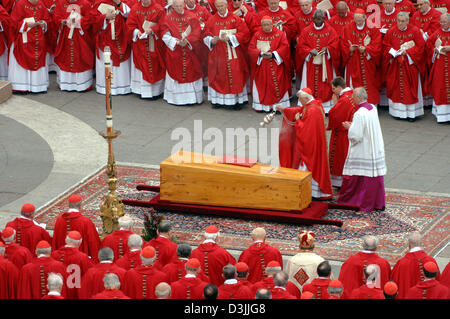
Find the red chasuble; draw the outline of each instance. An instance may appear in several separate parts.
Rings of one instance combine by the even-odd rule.
[[[291,92],[292,67],[291,63],[290,46],[283,32],[274,27],[271,32],[267,33],[261,30],[256,32],[249,44],[248,50],[250,58],[251,77],[255,82],[258,92],[261,104],[266,105],[272,105],[280,101],[286,92]],[[258,44],[263,42],[270,43],[270,52],[276,51],[284,62],[278,65],[275,58],[267,59],[262,59],[260,65],[257,64],[261,51],[258,47]]]
[[[21,246],[16,243],[13,243],[9,244],[5,244],[6,248],[5,249],[5,255],[4,257],[18,267],[19,270],[21,270],[23,266],[29,263],[33,260],[33,255],[29,250],[29,249],[23,246]]]
[[[57,2],[53,16],[53,20],[60,33],[59,34],[55,52],[55,62],[62,71],[69,72],[82,72],[93,69],[94,63],[94,41],[91,32],[91,4],[86,0],[77,0],[73,1],[67,0],[62,0]],[[61,21],[69,18],[73,9],[81,15],[80,25],[82,29],[74,28],[72,38],[69,38],[70,29],[67,25],[61,26]]]
[[[0,299],[16,299],[17,293],[17,287],[19,275],[19,271],[17,267],[11,262],[7,260],[2,256],[0,256]]]
[[[305,164],[308,169],[312,174],[312,178],[317,182],[321,191],[327,194],[332,194],[326,138],[325,131],[325,114],[321,103],[317,100],[313,100],[304,106],[287,108],[283,111],[287,120],[291,122],[295,122],[295,141],[292,153],[292,168],[297,169],[301,164]],[[302,113],[302,118],[296,121],[295,120],[295,113]]]
[[[23,68],[31,71],[35,71],[45,66],[47,49],[45,33],[41,26],[37,26],[31,29],[26,32],[26,42],[24,42],[23,33],[19,32],[20,29],[26,18],[34,18],[35,22],[40,21],[44,21],[48,26],[50,22],[50,17],[46,8],[43,2],[39,0],[34,6],[27,0],[21,0],[15,5],[11,15],[12,23],[15,29],[15,34],[13,35],[14,47],[14,55],[17,61]],[[25,23],[24,32],[28,29]]]
[[[353,290],[351,294],[350,299],[385,299],[383,292],[380,288],[373,288],[366,286],[368,285],[365,285]]]
[[[251,29],[255,18],[257,14],[255,10],[255,9],[244,1],[241,6],[244,6],[247,11],[248,12],[244,14],[243,10],[239,8],[235,8],[233,5],[233,1],[229,1],[228,4],[228,10],[233,13],[240,17],[246,24],[250,31]]]
[[[381,55],[381,39],[380,32],[374,28],[369,28],[365,22],[364,28],[360,31],[354,22],[344,28],[344,34],[341,40],[341,50],[343,63],[346,68],[346,81],[348,86],[356,87],[364,87],[368,94],[368,102],[375,105],[379,103],[380,99],[379,92],[380,88],[379,77],[379,67]],[[350,43],[366,47],[364,54],[358,48],[350,55]]]
[[[157,4],[153,3],[146,7],[139,2],[131,10],[126,23],[130,33],[130,38],[132,38],[134,30],[138,30],[142,33],[144,33],[143,25],[145,21],[156,24],[152,28],[154,35],[149,34],[147,38],[143,39],[137,39],[137,41],[132,43],[133,62],[136,68],[142,72],[143,79],[149,83],[155,83],[165,78],[166,71],[163,56],[163,47],[162,36],[159,31],[160,26],[165,16],[165,10]]]
[[[171,299],[204,299],[203,291],[207,283],[195,277],[191,278],[184,277],[176,281],[171,284]]]
[[[0,36],[0,57],[4,53],[6,49],[10,44],[10,39],[11,35],[10,32],[12,31],[11,24],[11,19],[7,11],[0,5],[0,21],[3,28],[3,31],[1,31]]]
[[[419,72],[423,72],[424,68],[424,62],[423,55],[425,43],[421,33],[419,29],[410,23],[405,30],[401,31],[394,25],[386,34],[383,40],[383,54],[382,69],[385,73],[386,83],[387,97],[391,99],[394,103],[413,104],[418,103],[417,89],[418,91],[418,78]],[[406,51],[414,63],[410,65],[407,56],[399,56],[395,58],[389,53],[389,49],[399,50],[401,44],[414,40],[414,46]]]
[[[380,18],[380,24],[381,28],[383,28],[389,30],[392,26],[396,25],[397,17],[397,16],[400,11],[394,8],[394,12],[393,12],[390,14],[386,14],[385,10],[382,8],[381,7]],[[384,37],[384,34],[381,36]]]
[[[48,294],[43,297],[40,299],[66,299],[63,296],[59,295],[50,295]]]
[[[325,102],[330,101],[332,97],[332,94],[330,82],[333,77],[333,68],[338,71],[340,57],[339,50],[339,38],[336,32],[328,23],[324,23],[322,29],[319,30],[315,29],[315,25],[311,24],[302,31],[298,38],[295,59],[296,73],[301,79],[303,68],[303,64],[306,63],[306,73],[307,85],[313,92],[313,96]],[[318,65],[313,63],[313,57],[310,57],[309,61],[305,60],[314,48],[319,52],[326,47],[330,55],[330,60],[325,52],[325,59],[327,76],[325,81],[323,81],[323,65]]]
[[[75,269],[69,267],[67,266],[73,265],[77,265],[80,267],[79,270],[80,280],[89,269],[93,267],[93,263],[87,254],[84,253],[73,247],[64,247],[52,252],[51,257],[56,260],[62,262],[66,268],[66,272],[67,276],[72,276],[68,279],[71,284],[75,286],[77,278],[74,277],[79,275],[75,273]],[[79,287],[66,287],[66,293],[65,295],[67,299],[77,299],[79,296]],[[70,279],[75,278],[72,280]]]
[[[97,229],[94,224],[89,218],[84,216],[79,212],[67,212],[61,214],[55,222],[52,245],[52,249],[56,250],[64,246],[68,232],[75,230],[79,232],[82,237],[82,242],[79,249],[92,258],[94,262],[98,260],[98,251],[100,247],[100,240]]]
[[[176,281],[180,279],[186,275],[186,272],[185,265],[188,260],[187,259],[182,259],[178,258],[177,260],[168,264],[163,267],[161,271],[167,275],[167,279],[169,284]],[[197,276],[200,279],[205,282],[209,282],[209,279],[204,273],[201,269]]]
[[[273,288],[270,290],[272,297],[272,299],[297,299],[296,297],[291,294],[286,290],[281,288]]]
[[[351,12],[347,12],[347,15],[344,17],[342,17],[337,14],[332,17],[329,21],[329,23],[335,30],[339,36],[340,37],[342,37],[344,33],[344,28],[348,25],[354,22],[354,20],[353,16]]]
[[[450,299],[449,289],[445,286],[440,283],[436,280],[432,279],[432,280],[421,281],[415,286],[409,289],[406,295],[405,299]]]
[[[221,94],[238,94],[242,92],[249,76],[249,72],[244,51],[244,47],[250,39],[250,32],[245,22],[239,17],[229,11],[224,19],[217,13],[208,20],[205,26],[204,32],[204,36],[219,36],[220,30],[233,30],[235,36],[240,45],[234,48],[230,45],[220,40],[213,46],[213,50],[209,52],[208,61],[208,78],[209,86]]]
[[[442,273],[441,277],[440,278],[440,283],[446,286],[450,291],[450,262],[449,262]]]
[[[437,262],[431,257],[427,255],[424,251],[420,250],[415,252],[409,252],[396,263],[392,270],[391,279],[397,283],[398,287],[398,299],[404,299],[409,289],[414,286],[421,281],[425,279],[425,276],[423,272],[423,265],[427,262],[431,261],[435,263]],[[438,273],[437,278],[439,281],[440,276]]]
[[[378,5],[378,1],[376,0],[348,0],[347,3],[350,11],[353,12],[358,8],[360,8],[366,11],[367,7],[372,4],[373,5]]]
[[[353,290],[360,287],[365,284],[364,269],[367,265],[372,264],[377,264],[380,268],[380,287],[384,287],[384,284],[389,280],[391,271],[390,265],[384,258],[380,257],[375,253],[358,252],[354,255],[350,256],[344,263],[341,268],[338,280],[341,281],[344,287],[344,290],[342,298],[349,298]]]
[[[274,287],[273,277],[272,276],[268,277],[267,277],[260,281],[256,283],[252,286],[252,293],[254,297],[256,293],[259,289],[265,288],[264,289],[272,290]],[[289,281],[286,287],[287,292],[292,295],[298,299],[302,298],[301,297],[301,293],[299,289],[291,282]]]
[[[450,46],[450,30],[444,31],[440,28],[428,39],[426,44],[427,48],[426,54],[428,62],[430,66],[429,81],[428,83],[429,91],[433,98],[436,105],[449,105],[450,103],[449,62],[449,53],[436,55],[433,63],[433,58],[436,40],[439,38],[442,42],[442,46]]]
[[[197,248],[192,251],[190,258],[196,258],[200,261],[201,267],[204,272],[209,278],[211,283],[215,284],[216,286],[220,286],[224,281],[222,274],[223,267],[229,264],[234,265],[236,262],[234,257],[226,250],[215,243],[201,243]]]
[[[101,292],[93,296],[91,299],[130,299],[129,297],[124,294],[121,290],[115,289],[106,289]]]
[[[274,25],[280,21],[281,24],[277,28],[284,32],[286,35],[288,42],[294,41],[297,33],[297,26],[294,18],[290,12],[279,7],[278,11],[274,12],[267,8],[263,10],[258,12],[253,22],[252,32],[253,34],[257,31],[261,29],[261,21],[262,17],[267,16],[271,17],[272,21],[273,21]]]
[[[36,245],[39,241],[44,240],[50,243],[51,242],[51,238],[48,232],[43,228],[35,224],[33,220],[22,218],[17,218],[10,222],[4,227],[10,227],[16,229],[16,235],[15,239],[16,243],[25,247],[29,249],[29,250],[35,256],[35,251]]]
[[[101,242],[101,247],[109,247],[113,250],[114,254],[114,261],[124,256],[127,251],[129,251],[128,244],[128,237],[134,233],[128,230],[116,230],[111,234],[107,235]]]
[[[437,8],[447,8],[447,13],[450,12],[450,0],[430,0],[430,3],[432,7]]]
[[[396,11],[401,12],[408,12],[411,14],[409,15],[411,18],[416,11],[416,9],[413,3],[409,0],[401,0],[403,1],[399,2],[396,1],[395,5]]]
[[[145,243],[144,247],[149,245],[155,248],[158,263],[161,268],[167,264],[176,260],[178,255],[176,254],[177,248],[177,244],[173,242],[169,239],[162,236],[158,236],[158,237],[151,240],[146,244]]]
[[[302,294],[306,291],[313,293],[316,299],[329,299],[328,288],[329,284],[332,280],[328,278],[315,278],[309,284],[305,284],[302,289]]]
[[[436,31],[440,28],[440,19],[441,13],[437,10],[432,7],[429,10],[424,16],[421,12],[417,11],[414,13],[410,22],[420,29],[427,33],[429,37],[430,36]]]
[[[313,23],[313,15],[315,11],[313,7],[310,13],[306,14],[300,9],[295,14],[294,19],[296,23],[296,30],[297,28],[296,35],[300,35],[303,30],[304,29],[308,26]]]
[[[155,269],[153,266],[148,266],[140,265],[135,268],[128,271],[125,275],[123,283],[123,290],[126,295],[133,299],[156,299],[155,288],[159,283],[168,281],[167,275],[164,273]]]
[[[115,262],[117,266],[118,266],[126,270],[128,270],[133,269],[142,264],[141,256],[141,252],[140,250],[138,251],[134,251],[132,252],[130,251],[122,257]]]
[[[63,288],[62,295],[65,295],[65,288],[66,268],[64,264],[49,257],[41,257],[35,259],[30,263],[26,265],[21,269],[19,278],[18,289],[18,299],[40,299],[48,293],[47,284],[48,273],[59,273],[63,278]]]
[[[282,257],[279,250],[265,243],[261,242],[258,242],[253,244],[248,248],[242,252],[239,258],[238,262],[243,262],[247,264],[249,268],[249,274],[247,280],[252,283],[255,283],[265,278],[265,269],[267,264],[271,261],[277,261],[281,265],[283,265]]]
[[[186,39],[192,47],[192,51],[187,44],[184,48],[176,44],[173,51],[168,48],[165,48],[165,61],[169,61],[172,63],[167,63],[166,67],[170,77],[179,83],[190,83],[198,80],[203,77],[202,69],[197,54],[199,45],[203,45],[200,38],[201,31],[200,24],[193,14],[186,9],[182,15],[173,10],[170,14],[166,16],[161,26],[161,33],[162,37],[165,33],[170,32],[171,36],[181,40],[183,34],[188,28],[190,25],[191,31]]]
[[[119,66],[121,62],[126,61],[130,56],[131,52],[131,48],[130,44],[131,40],[129,37],[125,19],[120,12],[124,12],[125,11],[123,2],[118,9],[117,6],[112,0],[97,0],[93,6],[92,10],[93,18],[93,23],[92,30],[96,37],[96,54],[97,58],[100,58],[99,54],[99,50],[104,51],[105,46],[109,46],[111,53],[111,59],[114,66]],[[114,20],[115,40],[112,39],[111,22],[106,21],[107,26],[105,30],[103,30],[106,15],[102,15],[98,10],[98,8],[102,3],[114,6],[120,11],[116,16]]]
[[[353,114],[357,111],[358,107],[354,102],[352,98],[353,90],[344,91],[339,98],[338,102],[331,108],[328,114],[328,125],[327,130],[331,130],[331,133],[329,145],[329,151],[330,173],[336,176],[342,176],[342,173],[348,151],[349,144],[348,137],[348,130],[343,127],[342,123],[346,121],[352,122]]]
[[[239,282],[235,284],[224,284],[218,287],[218,295],[217,299],[253,299],[253,296],[251,290],[240,282]]]
[[[81,283],[81,287],[79,297],[81,299],[88,299],[104,290],[104,285],[103,278],[106,273],[113,273],[117,275],[122,285],[124,284],[124,277],[127,271],[113,263],[99,263],[89,269],[86,273],[82,278]]]

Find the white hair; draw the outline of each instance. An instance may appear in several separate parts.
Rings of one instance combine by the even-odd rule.
[[[204,232],[204,235],[207,240],[213,240],[215,241],[219,235],[219,231],[218,233],[210,233]]]
[[[142,248],[143,241],[141,236],[140,236],[136,234],[133,234],[128,237],[128,245],[129,249],[138,249]]]
[[[167,297],[171,294],[171,288],[169,284],[165,282],[160,282],[155,288],[155,293],[156,297],[160,298]]]
[[[66,236],[66,240],[65,241],[66,245],[68,245],[74,247],[80,247],[81,243],[82,243],[82,239],[78,240],[73,239],[68,236]]]
[[[367,101],[368,97],[368,95],[366,89],[363,87],[358,87],[354,89],[354,94],[359,97],[365,101]]]
[[[134,222],[132,218],[127,215],[121,216],[118,220],[119,227],[122,229],[129,230],[133,227]]]
[[[141,255],[140,257],[142,262],[142,265],[153,265],[153,264],[156,259],[156,253],[155,256],[152,258],[146,258]]]
[[[417,247],[421,246],[421,245],[423,238],[423,237],[419,232],[415,231],[408,235],[408,240],[410,248],[411,247]]]
[[[279,266],[275,267],[266,267],[265,270],[267,274],[274,274],[282,270],[281,267],[282,266]]]
[[[364,250],[373,251],[374,251],[377,249],[378,245],[378,238],[374,236],[370,235],[369,235],[362,237],[363,243],[362,245]]]
[[[119,289],[121,285],[119,278],[115,273],[108,273],[103,277],[103,281],[105,289]]]
[[[37,256],[42,255],[50,256],[51,254],[51,250],[52,248],[50,247],[48,248],[36,248],[36,250],[35,251]]]
[[[57,273],[49,273],[47,279],[47,287],[49,291],[56,291],[54,290],[60,291],[63,285],[63,278],[61,274]]]
[[[409,13],[404,11],[402,11],[398,13],[397,17],[406,17],[409,22]]]
[[[301,90],[299,90],[297,94],[299,98],[302,98],[307,99],[307,103],[308,103],[315,99],[314,98],[313,96]]]

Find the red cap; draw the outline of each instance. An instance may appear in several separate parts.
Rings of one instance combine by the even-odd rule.
[[[236,262],[235,268],[236,266],[236,271],[239,272],[244,272],[248,271],[249,268],[247,264],[243,262],[238,262],[237,264]]]
[[[81,196],[80,196],[76,194],[72,195],[71,195],[68,200],[70,204],[71,203],[76,203],[82,201],[82,200]]]
[[[301,299],[313,299],[311,298],[315,295],[313,293],[309,291],[306,291],[301,294]]]
[[[189,267],[189,268],[196,269],[200,268],[201,265],[200,264],[199,260],[196,258],[190,258],[185,265]]]
[[[73,240],[77,240],[77,241],[82,239],[82,238],[81,234],[77,231],[70,231],[67,236],[71,239]]]
[[[150,259],[155,257],[156,253],[156,251],[154,247],[151,246],[147,246],[143,248],[141,252],[142,257],[147,258],[145,259]]]
[[[30,203],[27,203],[23,205],[21,211],[24,213],[33,213],[35,211],[35,207],[34,205]]]
[[[4,243],[0,241],[0,247],[5,247],[5,244]]]
[[[313,94],[312,90],[310,88],[306,87],[307,88],[303,88],[300,90],[312,96]]]
[[[431,261],[427,262],[426,262],[423,267],[425,270],[431,273],[435,273],[438,272],[438,268],[436,264],[437,263],[435,263]]]
[[[364,14],[365,16],[366,13],[363,9],[359,8],[357,8],[354,12],[354,14]]]
[[[49,243],[47,241],[43,240],[41,241],[39,241],[36,246],[37,249],[44,249],[49,248],[51,247]]]
[[[2,235],[3,238],[8,238],[12,236],[15,232],[15,230],[11,227],[7,227],[3,230]]]
[[[276,261],[270,261],[267,265],[267,267],[272,267],[270,268],[275,267],[281,267],[280,264]]]
[[[341,281],[337,280],[332,280],[329,284],[330,287],[335,288],[340,288],[344,286],[342,284]]]
[[[219,232],[219,230],[216,226],[212,225],[211,225],[209,226],[205,229],[206,234],[207,233],[214,234]]]
[[[262,17],[261,20],[261,21],[264,20],[271,20],[272,22],[272,18],[270,16],[266,15]]]
[[[398,287],[396,283],[392,281],[388,281],[384,286],[383,291],[388,295],[395,295],[398,291]]]

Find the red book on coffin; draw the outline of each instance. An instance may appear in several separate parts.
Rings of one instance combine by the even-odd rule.
[[[253,159],[244,157],[240,157],[231,155],[224,155],[221,160],[220,158],[217,162],[218,163],[235,165],[247,167],[251,167],[255,164],[257,163],[257,159]]]

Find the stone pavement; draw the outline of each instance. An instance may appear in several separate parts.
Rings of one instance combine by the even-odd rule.
[[[17,214],[22,204],[29,201],[39,208],[105,164],[107,160],[107,144],[97,132],[105,130],[105,97],[93,91],[84,93],[62,92],[55,86],[56,75],[50,74],[50,90],[45,94],[15,95],[0,107],[0,216],[0,228]],[[201,133],[207,133],[208,129],[217,128],[225,137],[227,128],[257,129],[265,114],[255,113],[249,104],[239,111],[224,109],[212,109],[208,102],[190,107],[178,107],[170,105],[161,99],[154,101],[144,100],[133,94],[112,97],[114,122],[114,128],[123,132],[114,142],[116,162],[152,165],[156,165],[169,156],[180,138],[171,134],[182,129],[192,134],[192,150],[206,150],[211,141],[194,139],[194,127],[201,123]],[[413,123],[393,119],[385,109],[379,109],[379,115],[384,137],[388,172],[384,179],[387,189],[398,189],[402,191],[450,195],[450,124],[437,124],[429,109],[425,109],[425,116]],[[256,138],[267,145],[270,153],[277,155],[277,134],[270,134],[271,130],[279,127],[281,122],[279,114],[270,126],[266,138],[260,134]],[[236,139],[233,149],[238,156],[242,150],[247,157],[255,140],[253,136],[242,140]],[[448,244],[436,257],[441,269],[450,261],[450,248]],[[269,163],[278,164],[277,156]],[[340,263],[332,263],[335,267],[339,268]]]

